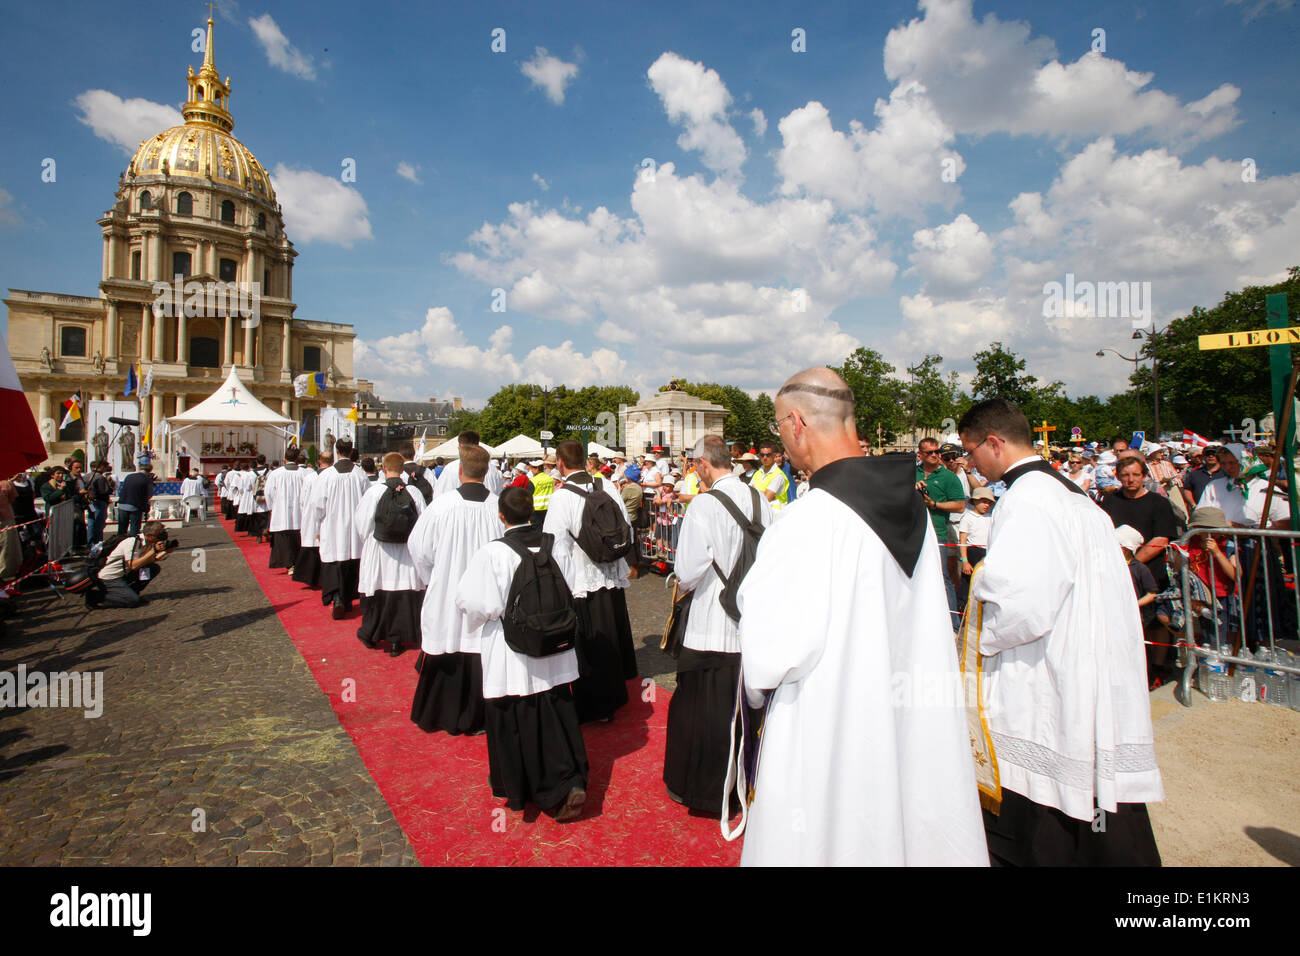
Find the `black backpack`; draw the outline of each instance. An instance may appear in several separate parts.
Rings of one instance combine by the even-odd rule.
[[[592,561],[598,564],[610,563],[626,557],[635,548],[635,538],[632,530],[625,518],[621,507],[608,495],[604,493],[600,477],[593,479],[591,492],[582,492],[568,483],[563,487],[585,498],[579,533],[571,536]]]
[[[97,606],[104,596],[105,588],[99,577],[113,551],[123,542],[136,536],[128,535],[114,535],[104,540],[100,550],[86,559],[83,566],[70,568],[65,579],[65,590],[69,593],[85,595],[89,606]]]
[[[729,573],[724,573],[715,560],[712,565],[723,585],[719,598],[722,608],[732,620],[738,623],[741,617],[737,601],[739,588],[755,559],[759,541],[765,529],[760,522],[761,506],[758,491],[751,486],[750,490],[753,500],[753,518],[746,517],[729,497],[715,490],[704,493],[714,498],[724,507],[741,528],[742,536],[741,547],[734,566]]]
[[[426,505],[431,502],[434,492],[433,487],[426,475],[427,469],[422,465],[416,465],[405,472],[409,479],[408,484],[415,486],[420,492],[424,499]]]
[[[386,489],[381,496],[376,506],[374,536],[377,541],[388,543],[406,543],[420,515],[414,501],[407,491],[407,485],[399,478],[390,478],[385,481]]]
[[[551,555],[553,535],[531,530],[511,534],[499,539],[519,555],[521,560],[512,580],[503,617],[504,640],[512,650],[530,657],[547,657],[574,647],[579,621],[573,597],[558,566]],[[529,546],[539,546],[537,554],[531,551]]]

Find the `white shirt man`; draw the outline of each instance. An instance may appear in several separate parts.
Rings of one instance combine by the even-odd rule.
[[[307,471],[299,466],[297,449],[288,449],[285,464],[271,471],[265,482],[265,500],[270,512],[268,529],[271,537],[271,551],[268,567],[272,569],[278,568],[293,569],[301,547],[302,503],[303,478]]]
[[[182,481],[180,491],[182,502],[189,498],[197,497],[199,501],[197,508],[201,521],[206,521],[206,491],[204,479],[195,468],[189,477]]]
[[[462,482],[460,464],[459,460],[449,462],[438,477],[434,487],[434,496],[456,490]],[[494,467],[489,467],[482,481],[489,492],[494,495],[499,495],[505,486],[505,482],[500,471]],[[473,447],[483,447],[476,443]],[[462,449],[471,446],[461,446]]]
[[[489,471],[487,451],[476,445],[461,448],[462,483],[450,491],[436,493],[430,505],[424,510],[408,541],[409,552],[427,586],[422,605],[420,675],[412,707],[411,719],[427,733],[441,729],[453,735],[483,733],[484,727],[481,651],[481,627],[471,627],[456,605],[456,587],[475,552],[505,531],[498,515],[497,497],[489,492],[482,479]]]
[[[307,511],[312,514],[319,533],[320,578],[323,605],[332,607],[332,616],[340,620],[351,610],[352,602],[359,596],[358,579],[363,541],[354,528],[355,513],[370,484],[364,472],[347,457],[352,451],[349,440],[341,439],[334,444],[340,455],[339,461],[319,474],[312,486]]]
[[[750,706],[767,706],[741,865],[984,865],[988,863],[952,631],[946,611],[937,539],[922,499],[914,489],[914,458],[910,453],[863,458],[854,426],[852,392],[838,375],[823,367],[803,371],[784,384],[774,400],[780,437],[793,466],[811,473],[810,486],[763,535],[755,562],[739,591],[743,691]]]
[[[545,809],[557,807],[557,821],[577,818],[585,801],[588,762],[570,686],[579,676],[577,654],[572,648],[540,658],[514,651],[507,643],[503,620],[512,585],[522,557],[509,540],[537,555],[544,541],[544,534],[530,525],[531,493],[525,488],[511,488],[499,499],[501,521],[508,525],[502,538],[488,543],[475,553],[456,587],[456,607],[463,613],[467,627],[481,632],[482,691],[484,699],[491,788],[495,796],[505,798],[510,809],[522,811],[529,802]]]
[[[1265,502],[1268,497],[1268,480],[1266,476],[1259,476],[1242,481],[1241,457],[1245,448],[1237,443],[1214,448],[1221,465],[1218,475],[1206,485],[1197,506],[1221,508],[1230,524],[1240,527],[1259,528]],[[1290,519],[1289,498],[1284,490],[1275,490],[1269,506],[1269,527],[1288,529]]]
[[[725,783],[731,739],[730,731],[740,667],[738,626],[721,604],[725,576],[730,575],[741,553],[743,534],[741,525],[718,497],[722,496],[745,517],[764,529],[772,524],[774,514],[766,498],[731,474],[730,450],[720,437],[710,436],[697,443],[693,452],[700,480],[710,490],[695,497],[682,522],[675,567],[680,593],[693,592],[677,670],[677,688],[670,701],[665,752],[664,781],[671,797],[691,809],[719,814],[723,809]]]
[[[382,640],[388,643],[390,656],[399,656],[407,645],[415,646],[420,642],[422,609],[425,581],[410,553],[407,541],[380,541],[375,537],[376,509],[392,485],[412,499],[416,515],[421,515],[425,509],[423,496],[418,487],[407,483],[400,454],[388,453],[381,463],[384,480],[371,483],[354,516],[354,528],[364,541],[359,568],[358,589],[361,597],[362,623],[357,632],[358,640],[372,649]]]
[[[637,676],[637,667],[624,591],[629,582],[629,566],[625,559],[601,563],[594,562],[577,543],[587,494],[607,494],[631,529],[621,496],[613,483],[587,475],[580,443],[568,439],[557,446],[558,467],[566,483],[551,496],[543,530],[554,537],[554,556],[577,603],[581,623],[578,647],[579,658],[584,664],[584,676],[574,685],[574,696],[580,721],[612,720],[616,711],[628,702],[626,681]]]
[[[312,467],[303,468],[299,495],[300,521],[299,537],[300,545],[291,574],[294,581],[312,588],[318,587],[320,582],[319,531],[319,522],[316,511],[308,507],[313,487],[320,473]],[[319,461],[323,469],[332,463],[332,456],[322,456]]]
[[[1007,865],[1158,865],[1159,859],[1145,804],[1165,796],[1154,752],[1141,622],[1128,569],[1115,542],[1113,523],[1079,489],[1033,453],[1028,422],[1012,402],[996,399],[978,403],[958,423],[963,445],[985,474],[1003,480],[1008,488],[994,509],[986,559],[972,582],[970,600],[982,603],[977,633],[987,691],[986,717],[1003,793],[998,815],[984,811],[991,857]]]

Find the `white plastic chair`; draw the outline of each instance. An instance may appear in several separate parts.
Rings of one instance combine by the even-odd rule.
[[[206,522],[206,501],[204,496],[200,495],[190,495],[182,499],[183,515],[184,520],[188,522],[191,514],[197,512],[201,522]]]

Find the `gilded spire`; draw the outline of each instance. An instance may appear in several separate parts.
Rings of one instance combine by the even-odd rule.
[[[230,88],[229,79],[223,82],[214,64],[214,21],[210,4],[203,63],[199,72],[196,76],[191,66],[187,77],[188,99],[182,111],[187,123],[194,123],[214,125],[228,132],[233,128],[233,119],[228,110]]]
[[[214,22],[212,15],[212,5],[210,2],[209,7],[209,17],[207,21],[207,30],[205,47],[204,62],[201,72],[207,72],[216,73],[214,62],[213,30]]]

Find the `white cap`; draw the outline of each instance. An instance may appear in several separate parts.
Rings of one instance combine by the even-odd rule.
[[[520,462],[516,465],[514,470],[522,473],[526,471],[527,466],[524,462]]]
[[[1127,525],[1123,525],[1115,528],[1115,535],[1121,547],[1135,553],[1143,545],[1144,541],[1143,536],[1134,527]]]
[[[540,459],[536,459],[527,463],[531,466],[536,467],[540,467],[544,466],[545,462]]]
[[[1180,454],[1174,456],[1173,460],[1173,464],[1179,465],[1183,465],[1189,463],[1186,457]]]
[[[1117,459],[1116,455],[1108,450],[1101,453],[1097,459],[1100,464],[1107,465],[1111,465],[1116,463]]]

